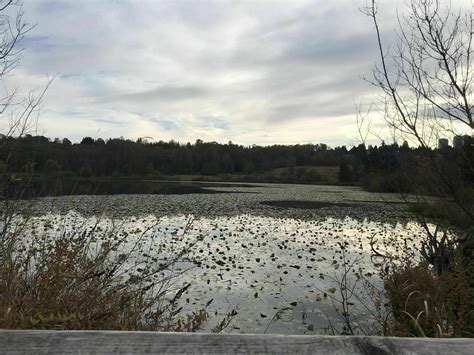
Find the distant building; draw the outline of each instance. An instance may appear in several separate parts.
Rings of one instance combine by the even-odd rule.
[[[469,135],[465,135],[461,136],[462,135],[458,135],[453,138],[453,147],[457,149],[459,149],[463,147],[465,145],[469,144],[471,138]]]
[[[440,138],[438,141],[438,149],[443,149],[449,147],[449,140],[446,138]]]

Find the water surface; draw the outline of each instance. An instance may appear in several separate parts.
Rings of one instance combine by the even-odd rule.
[[[372,256],[371,241],[380,251],[394,253],[419,248],[422,231],[406,211],[402,200],[395,195],[383,195],[368,193],[352,187],[261,184],[243,188],[237,186],[221,187],[222,193],[159,196],[155,195],[71,196],[41,198],[24,206],[36,216],[29,223],[34,236],[52,237],[67,230],[90,227],[99,219],[102,230],[116,228],[131,246],[146,229],[146,237],[140,240],[142,250],[159,259],[170,256],[183,246],[192,245],[187,261],[176,265],[176,273],[187,270],[174,281],[173,289],[192,283],[181,301],[184,310],[193,310],[207,305],[211,318],[204,330],[210,330],[223,315],[234,308],[238,314],[226,332],[299,334],[324,332],[329,323],[338,324],[335,300],[338,296],[338,281],[348,264],[352,265],[351,275],[359,274],[376,287],[383,289]],[[360,303],[354,298],[354,312]]]

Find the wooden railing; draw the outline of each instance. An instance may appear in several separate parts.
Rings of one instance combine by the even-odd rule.
[[[441,339],[373,337],[317,336],[303,336],[232,334],[174,333],[146,332],[92,331],[25,331],[3,330],[0,334],[0,353],[29,354],[55,353],[62,354],[66,353],[97,354],[137,353],[182,354],[222,354],[226,353],[253,354],[409,354],[474,354],[474,340],[468,339]]]

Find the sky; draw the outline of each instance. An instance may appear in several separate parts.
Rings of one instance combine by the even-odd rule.
[[[376,38],[371,20],[359,11],[366,4],[366,0],[294,0],[288,1],[246,0],[166,0],[94,0],[72,1],[26,0],[23,7],[25,19],[36,26],[20,43],[24,50],[21,64],[9,79],[11,84],[26,90],[44,87],[49,77],[55,77],[42,104],[38,133],[50,137],[67,137],[76,142],[85,136],[108,138],[121,136],[132,139],[147,137],[151,140],[176,140],[182,142],[193,142],[197,139],[252,145],[315,143],[323,142],[332,146],[358,144],[360,140],[356,124],[356,105],[370,101],[378,91],[362,78],[371,76],[371,69],[377,60]],[[393,37],[397,8],[403,9],[405,1],[381,0],[379,6],[382,35],[389,40]]]

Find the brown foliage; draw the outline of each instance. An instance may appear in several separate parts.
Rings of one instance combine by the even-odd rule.
[[[172,299],[165,297],[170,290],[165,281],[148,277],[144,273],[130,277],[122,273],[121,266],[125,264],[123,257],[114,257],[112,252],[117,247],[105,240],[96,252],[92,253],[90,248],[91,234],[82,233],[73,237],[64,235],[53,242],[41,248],[24,250],[18,243],[14,253],[4,253],[0,259],[0,328],[19,329],[67,329],[134,330],[195,331],[207,320],[207,312],[203,308],[185,316],[177,304],[179,299],[184,293],[183,289],[177,291]]]
[[[394,315],[393,320],[389,325],[388,333],[397,336],[457,337],[470,335],[469,329],[471,312],[469,291],[470,293],[468,274],[462,267],[459,261],[452,263],[452,269],[439,276],[429,267],[424,264],[416,266],[410,263],[393,269],[385,278],[385,285],[386,293]]]

